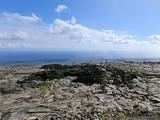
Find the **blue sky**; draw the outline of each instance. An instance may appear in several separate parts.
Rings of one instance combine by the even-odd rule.
[[[158,0],[0,0],[0,49],[37,49],[66,50],[93,50],[97,51],[101,50],[112,51],[110,50],[137,51],[160,51],[160,14],[160,1]]]

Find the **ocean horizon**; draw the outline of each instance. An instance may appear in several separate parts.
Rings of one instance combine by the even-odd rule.
[[[130,61],[137,62],[149,61],[154,62],[159,62],[160,60],[160,58],[155,58],[145,57],[138,57],[138,56],[135,52],[134,54],[126,53],[122,55],[121,56],[119,52],[99,52],[73,51],[4,51],[6,52],[2,51],[0,53],[0,65],[9,66],[23,66],[21,65],[28,66],[36,65],[53,64],[74,64],[91,62],[92,63],[96,63],[105,62],[106,58],[108,62],[126,62]]]

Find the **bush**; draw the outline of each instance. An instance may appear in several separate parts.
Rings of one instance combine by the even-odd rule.
[[[43,95],[43,99],[44,97],[44,95],[47,94],[48,90],[48,87],[47,86],[43,84],[42,86],[41,84],[39,91],[40,89],[40,91]]]
[[[147,94],[151,95],[152,93],[150,89],[150,86],[146,86],[146,89],[145,90]]]
[[[147,64],[147,62],[145,61],[143,61],[143,64]]]
[[[108,81],[106,77],[104,78],[103,79],[101,82],[100,88],[103,92],[107,92],[107,89],[105,88],[108,83]]]

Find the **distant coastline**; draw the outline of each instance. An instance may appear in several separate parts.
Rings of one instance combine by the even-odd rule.
[[[50,60],[6,60],[0,61],[0,66],[35,66],[42,65],[51,64],[55,64],[68,65],[72,64],[87,63],[105,63],[106,59],[52,59]],[[107,59],[107,62],[160,62],[160,59],[158,58],[154,58],[156,59],[152,58],[137,59],[131,58],[122,58],[120,59]]]
[[[118,52],[114,51],[107,52],[103,51],[97,51],[99,52],[93,51],[95,52],[83,51],[4,51],[0,51],[0,65],[5,66],[31,66],[35,65],[54,64],[73,64],[84,63],[88,62],[95,63],[105,62],[106,58],[108,62],[126,62],[130,61],[137,62],[144,62],[142,61],[150,62],[148,61],[155,62],[159,62],[160,60],[160,58],[157,57],[153,58],[147,57],[146,55],[142,56],[139,56],[138,53],[125,53],[121,51]]]

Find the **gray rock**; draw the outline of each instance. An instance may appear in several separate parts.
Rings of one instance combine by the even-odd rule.
[[[51,68],[40,69],[37,67],[31,66],[33,67],[20,67],[14,68],[19,73],[11,73],[10,75],[4,76],[2,81],[0,81],[0,88],[4,88],[5,93],[0,93],[0,119],[4,120],[25,119],[28,117],[30,119],[44,119],[48,120],[57,119],[63,120],[74,119],[97,119],[97,116],[107,115],[114,119],[120,119],[115,117],[121,112],[126,111],[126,115],[131,115],[131,117],[137,114],[143,116],[148,116],[153,114],[153,110],[157,110],[157,108],[160,108],[160,83],[159,85],[160,77],[160,64],[149,64],[145,65],[140,63],[110,63],[106,64],[90,64],[68,65],[64,66],[60,65],[47,66]],[[48,89],[48,93],[42,98],[38,87],[42,84],[45,77],[50,76],[52,72],[57,75],[62,75],[55,79],[50,79],[47,84]],[[107,78],[109,82],[106,87],[107,89],[107,93],[102,93],[99,84],[104,77],[108,77]],[[145,90],[147,85],[149,86],[151,91],[154,94],[148,95]],[[0,66],[0,75],[5,71],[5,67]],[[72,82],[76,79],[81,80],[77,82]],[[28,77],[32,72],[36,72],[28,78]],[[137,112],[133,113],[136,108]],[[37,72],[39,71],[46,71],[44,72]],[[6,87],[11,86],[10,89]],[[127,69],[133,69],[130,71]],[[23,75],[26,78],[22,78]],[[29,79],[33,77],[35,79]],[[8,70],[10,67],[7,67]]]
[[[27,110],[28,113],[47,113],[51,112],[51,110],[47,108],[41,107],[34,107]]]
[[[39,120],[38,117],[32,116],[31,116],[26,119],[28,120]]]
[[[153,96],[149,96],[149,100],[150,98],[151,102],[156,103],[160,103],[160,98],[155,97]]]

